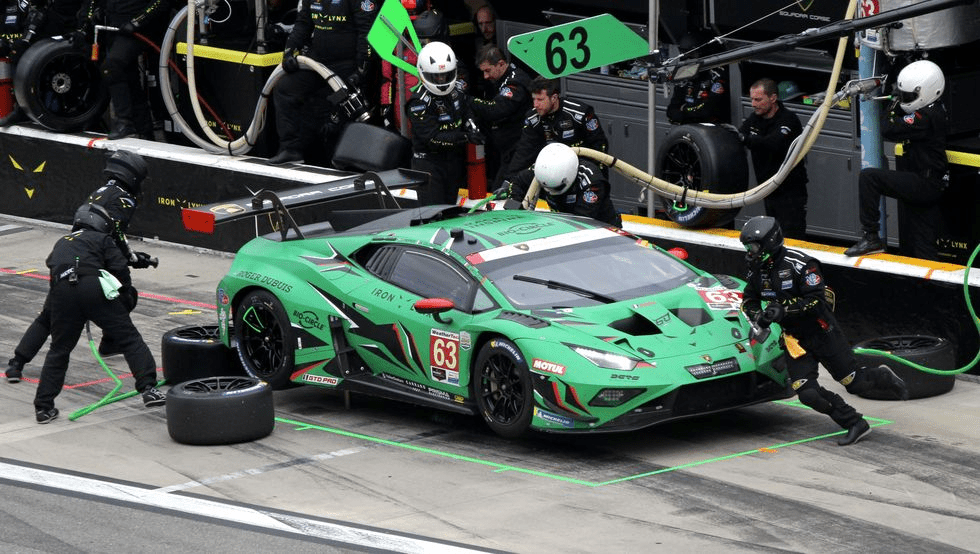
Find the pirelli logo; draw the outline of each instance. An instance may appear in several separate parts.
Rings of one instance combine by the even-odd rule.
[[[565,366],[560,364],[535,358],[532,362],[532,370],[559,375],[564,375],[566,370]]]

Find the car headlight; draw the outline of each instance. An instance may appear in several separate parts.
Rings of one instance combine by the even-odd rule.
[[[628,356],[601,351],[579,346],[569,346],[573,351],[585,358],[597,366],[602,368],[619,370],[624,371],[632,371],[642,360]]]

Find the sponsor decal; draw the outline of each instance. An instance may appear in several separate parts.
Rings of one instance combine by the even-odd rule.
[[[232,215],[244,212],[245,208],[239,205],[235,204],[220,204],[222,205],[215,206],[209,209],[210,212],[220,215]]]
[[[313,375],[308,373],[303,375],[302,380],[307,382],[330,386],[337,386],[340,380],[336,377]]]
[[[367,12],[373,12],[376,8],[375,3],[369,0],[364,0],[360,6],[362,11]]]
[[[599,199],[598,195],[594,192],[590,190],[583,193],[583,201],[588,204],[593,204],[598,203]]]
[[[378,288],[376,288],[370,293],[375,297],[391,302],[395,299],[395,295],[390,291]]]
[[[793,390],[796,391],[800,389],[807,381],[807,379],[798,379],[800,380],[793,381],[792,385],[791,385]]]
[[[789,278],[791,275],[791,270],[789,269],[780,269],[778,273],[778,277],[782,279]]]
[[[791,280],[785,280],[781,282],[780,286],[782,290],[787,290],[792,289],[793,283],[794,282],[790,279]]]
[[[266,276],[259,273],[241,270],[234,276],[241,278],[251,280],[256,282],[282,291],[286,293],[291,293],[292,285],[283,282],[269,276]]]
[[[712,84],[711,88],[711,92],[715,94],[722,94],[726,91],[723,84],[719,82],[716,82]]]
[[[430,342],[429,357],[431,378],[435,381],[458,385],[459,381],[459,362],[460,340],[459,334],[439,329],[432,328],[430,332]]]
[[[537,223],[522,223],[524,224],[515,225],[500,233],[499,236],[505,236],[510,234],[521,235],[533,234],[541,230],[545,226]]]
[[[641,378],[637,375],[613,373],[610,375],[611,379],[616,380],[616,379],[621,380],[625,380],[636,381]]]
[[[507,98],[512,98],[514,94],[513,90],[508,86],[505,86],[500,89],[499,94]]]
[[[294,310],[293,315],[302,328],[307,329],[313,328],[321,331],[325,328],[323,324],[316,313],[312,311],[302,311]]]
[[[711,289],[696,288],[699,295],[711,310],[738,310],[742,301],[742,294],[739,290],[723,288],[709,288]]]
[[[472,346],[471,337],[470,333],[462,330],[459,334],[460,346],[462,350],[469,350]]]
[[[22,166],[12,155],[8,154],[8,158],[14,168],[27,174],[35,173],[34,174],[43,172],[46,165],[46,161],[43,161],[32,170],[30,172]],[[29,182],[28,184],[24,186],[24,191],[28,198],[32,199],[37,189],[34,183]]]
[[[598,120],[595,118],[591,118],[586,121],[585,126],[589,131],[596,131],[599,126]]]
[[[557,375],[564,375],[566,371],[566,366],[557,363],[535,358],[532,361],[532,370],[549,373]]]
[[[216,292],[217,302],[219,305],[226,306],[231,302],[229,297],[223,288],[218,288]]]
[[[545,411],[535,407],[534,410],[534,416],[547,422],[550,423],[559,425],[563,427],[570,428],[574,426],[574,422],[571,419],[561,415]]]
[[[805,283],[810,286],[815,286],[820,284],[821,280],[820,275],[814,272],[805,274],[807,275],[804,278]]]
[[[523,356],[511,344],[501,341],[497,339],[493,339],[490,343],[492,347],[498,347],[503,349],[507,351],[519,362],[523,361]]]

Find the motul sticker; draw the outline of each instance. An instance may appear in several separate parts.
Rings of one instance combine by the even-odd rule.
[[[455,384],[459,384],[459,364],[460,338],[459,334],[439,329],[431,329],[430,336],[430,349],[429,353],[431,378],[437,381]]]
[[[565,366],[560,364],[535,358],[532,362],[532,369],[536,371],[549,373],[557,375],[564,375],[566,370]]]

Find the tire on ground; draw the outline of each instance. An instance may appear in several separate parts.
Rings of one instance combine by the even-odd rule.
[[[84,130],[104,113],[109,102],[108,93],[101,83],[101,72],[97,63],[91,61],[88,50],[71,45],[67,40],[45,39],[31,45],[17,63],[14,79],[14,91],[18,104],[31,119],[49,130],[60,132],[71,132]]]
[[[950,341],[940,337],[920,335],[899,335],[871,339],[858,343],[855,348],[875,349],[889,352],[894,355],[927,367],[942,370],[955,369],[956,358],[955,349]],[[908,389],[910,399],[930,397],[948,392],[954,387],[955,375],[938,375],[927,373],[877,355],[858,354],[857,358],[860,363],[869,367],[876,367],[881,364],[885,364],[904,380]],[[876,391],[870,391],[859,395],[865,398],[878,400],[889,398],[883,397]]]
[[[657,159],[658,177],[673,184],[686,185],[691,190],[723,194],[744,192],[748,184],[748,166],[746,154],[735,134],[719,126],[703,124],[687,124],[674,127],[659,145]],[[683,206],[678,202],[662,198],[666,215],[673,221],[685,227],[693,228],[723,226],[733,221],[739,209],[710,209],[702,207]]]
[[[167,397],[166,410],[168,431],[172,439],[179,443],[193,445],[217,445],[238,443],[256,440],[269,435],[274,428],[274,414],[272,388],[266,383],[253,377],[220,376],[188,381],[170,388]]]
[[[176,328],[166,332],[162,337],[161,354],[164,378],[168,384],[173,385],[196,379],[219,376],[246,375],[240,364],[236,351],[224,345],[221,340],[217,325],[191,325]]]

